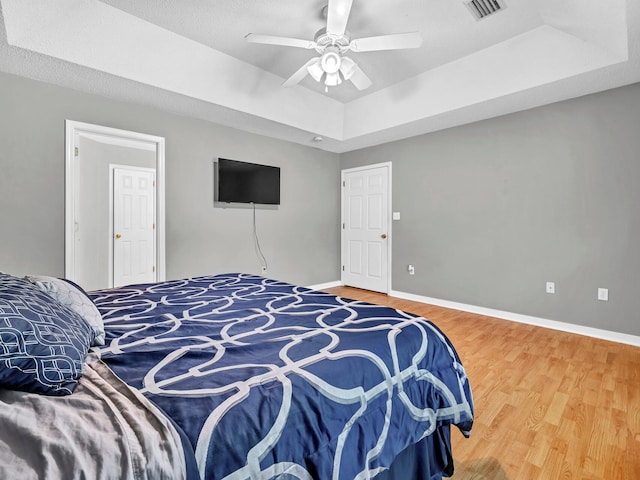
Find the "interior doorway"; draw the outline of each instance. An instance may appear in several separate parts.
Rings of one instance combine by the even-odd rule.
[[[164,197],[164,138],[133,132],[67,120],[66,124],[65,223],[65,276],[89,291],[132,283],[165,280]],[[131,243],[116,252],[119,246],[115,237],[124,233],[114,231],[115,206],[114,185],[114,163],[125,169],[145,171],[146,179],[136,179],[136,183],[149,181],[154,188],[135,200],[140,203],[146,197],[146,206],[138,204],[135,214],[139,219],[142,213],[151,235],[142,243],[138,242],[135,249]],[[128,270],[122,263],[122,254],[128,253],[129,266],[139,271],[139,265],[146,265],[147,273],[142,276],[121,275]],[[126,211],[129,200],[133,202],[133,197],[119,206],[120,212]],[[120,262],[119,267],[115,265],[116,260]],[[140,248],[145,241],[146,248]]]

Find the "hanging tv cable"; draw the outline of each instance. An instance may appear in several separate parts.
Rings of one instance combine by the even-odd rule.
[[[262,273],[265,273],[267,270],[267,261],[265,257],[262,252],[260,245],[257,231],[256,220],[256,207],[255,203],[252,203],[253,209],[253,226],[254,244],[261,266]]]

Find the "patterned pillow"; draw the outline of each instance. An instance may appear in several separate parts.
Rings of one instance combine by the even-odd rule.
[[[102,317],[94,303],[83,289],[69,280],[46,276],[26,276],[28,280],[36,285],[59,302],[79,314],[93,329],[95,333],[95,337],[90,345],[94,346],[100,346],[105,345],[105,334],[103,321]]]
[[[0,273],[0,388],[52,395],[66,395],[72,393],[82,374],[83,365],[94,333],[91,327],[76,313],[59,303],[27,280]]]

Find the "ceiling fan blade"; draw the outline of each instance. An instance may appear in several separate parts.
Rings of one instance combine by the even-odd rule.
[[[326,30],[327,34],[340,37],[340,36],[344,35],[349,17],[350,11],[352,6],[353,0],[329,0],[327,11],[327,26]]]
[[[346,60],[347,65],[345,68],[345,72],[341,71],[346,79],[350,80],[358,90],[364,90],[371,86],[372,83],[368,76],[363,72],[357,64],[350,59],[344,56],[343,61],[343,66]]]
[[[409,33],[395,34],[361,38],[352,40],[349,46],[350,51],[361,52],[400,49],[417,48],[421,46],[422,42],[422,35],[418,32],[411,32]]]
[[[284,87],[290,87],[295,85],[299,83],[309,73],[308,68],[313,65],[320,61],[320,57],[314,57],[306,63],[290,77],[281,85]]]
[[[300,48],[311,49],[316,48],[316,42],[311,40],[307,40],[292,38],[250,33],[245,36],[246,40],[251,43],[268,44],[272,45],[296,47]]]

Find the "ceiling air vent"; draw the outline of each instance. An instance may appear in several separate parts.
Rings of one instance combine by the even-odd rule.
[[[502,10],[506,7],[502,0],[472,0],[465,3],[476,19],[479,20]]]

